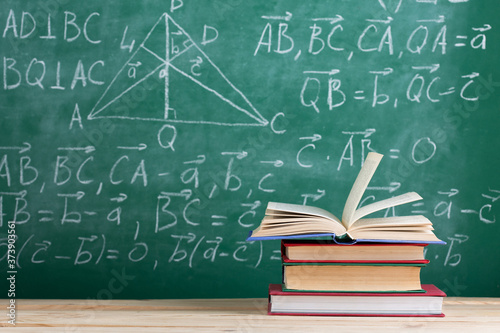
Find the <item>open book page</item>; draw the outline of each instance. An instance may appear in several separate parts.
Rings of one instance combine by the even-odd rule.
[[[355,211],[354,215],[353,215],[351,224],[365,216],[378,211],[388,208],[393,207],[422,199],[421,196],[414,192],[408,192],[408,193],[391,198],[379,201],[362,207]]]
[[[316,216],[324,218],[339,223],[341,223],[339,219],[334,215],[327,211],[320,208],[302,205],[290,204],[285,203],[269,202],[266,211],[266,215],[287,215],[287,213],[299,214],[303,216]]]
[[[329,224],[335,224],[333,223],[332,223],[331,219],[327,219],[322,217],[312,216],[307,216],[301,215],[297,217],[281,216],[265,216],[263,220],[262,221],[269,225],[287,224],[294,223],[309,223],[314,222],[312,223],[321,222],[325,222]]]
[[[363,239],[386,240],[395,240],[425,242],[442,242],[435,235],[431,230],[409,231],[402,231],[380,230],[382,231],[366,230],[360,229],[348,233],[352,238],[357,239]]]
[[[400,216],[381,218],[371,218],[359,220],[353,223],[348,231],[361,230],[371,230],[380,228],[381,229],[390,229],[395,230],[399,229],[404,230],[408,230],[407,227],[418,227],[424,230],[425,229],[432,230],[432,223],[425,217],[421,215],[417,215],[413,216]]]
[[[360,230],[363,231],[378,231],[376,232],[383,231],[396,231],[400,232],[417,231],[417,232],[425,230],[429,230],[431,231],[435,229],[431,226],[409,226],[401,227],[381,226],[376,226],[378,227],[368,228],[364,228],[354,229],[353,231],[355,232]]]
[[[252,232],[252,237],[281,236],[315,234],[345,234],[345,228],[339,223],[335,223],[328,219],[311,219],[304,221],[289,220],[284,223],[269,223],[265,219],[258,228]]]
[[[383,155],[374,152],[370,152],[367,157],[363,165],[350,192],[344,207],[342,218],[342,222],[346,229],[349,229],[349,227],[355,220],[353,219],[355,212],[364,193],[367,187],[383,156]]]

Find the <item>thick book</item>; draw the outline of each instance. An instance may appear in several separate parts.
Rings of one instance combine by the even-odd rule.
[[[363,195],[382,157],[381,154],[370,152],[359,173],[347,199],[341,219],[323,209],[310,206],[273,202],[269,202],[263,219],[259,227],[251,232],[247,240],[283,239],[325,236],[329,235],[339,239],[357,240],[366,242],[375,241],[379,242],[444,243],[434,235],[431,221],[422,215],[408,216],[400,216],[380,218],[362,218],[372,213],[388,208],[423,199],[417,193],[411,192],[367,205],[357,209]]]
[[[422,285],[421,287],[425,293],[325,293],[299,292],[291,292],[283,291],[281,285],[277,284],[269,284],[269,297],[268,314],[273,315],[307,315],[330,316],[375,316],[444,317],[442,310],[443,300],[446,294],[433,285]]]
[[[400,244],[380,243],[360,243],[352,245],[342,245],[329,241],[305,240],[282,240],[281,245],[282,258],[284,263],[304,262],[315,263],[313,262],[326,263],[387,263],[426,264],[430,262],[424,258],[424,248],[429,244],[423,244],[419,243],[415,244],[405,243]]]
[[[297,262],[291,263],[283,262],[283,288],[288,291],[306,291],[317,292],[321,291],[336,292],[422,292],[420,276],[421,269],[426,264],[398,264],[376,263],[311,263]]]

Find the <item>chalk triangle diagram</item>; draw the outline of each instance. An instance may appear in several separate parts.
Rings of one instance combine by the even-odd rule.
[[[87,119],[112,118],[187,123],[199,123],[234,126],[264,126],[269,123],[255,108],[243,93],[236,88],[184,30],[165,12],[154,25],[140,45],[118,72],[103,93],[89,115]]]

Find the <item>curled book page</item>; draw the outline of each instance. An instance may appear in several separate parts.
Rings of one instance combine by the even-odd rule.
[[[422,199],[422,197],[415,192],[409,192],[404,194],[394,197],[373,203],[362,207],[355,211],[353,215],[351,224],[369,214],[388,208],[393,207]]]
[[[370,152],[367,157],[362,167],[350,192],[344,207],[342,218],[342,222],[346,229],[356,220],[353,219],[356,210],[363,195],[366,189],[383,156],[384,155],[373,152]]]
[[[338,222],[339,223],[341,222],[336,216],[329,212],[323,209],[315,207],[309,206],[292,204],[273,202],[269,202],[266,211],[266,215],[277,215],[289,213],[299,214],[307,217],[311,216],[315,216]]]

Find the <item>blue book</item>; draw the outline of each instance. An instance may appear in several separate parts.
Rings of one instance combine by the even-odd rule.
[[[351,238],[347,235],[337,236],[331,233],[302,234],[278,236],[257,236],[253,235],[253,231],[250,231],[246,240],[249,241],[276,240],[315,240],[329,242],[342,245],[350,245],[366,243],[376,243],[399,244],[440,244],[444,245],[447,243],[439,239],[435,240],[405,240],[383,239],[355,239]]]

